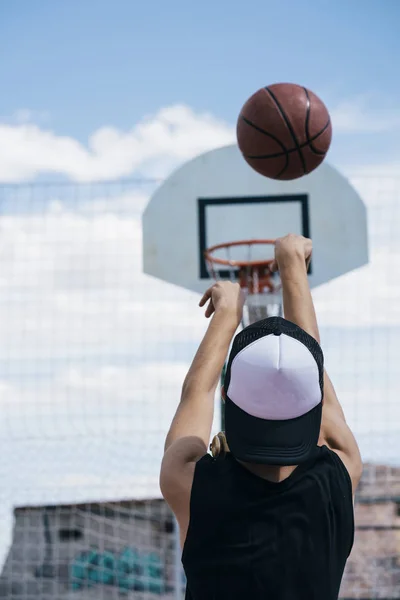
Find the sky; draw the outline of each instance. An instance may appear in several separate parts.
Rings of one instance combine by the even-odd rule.
[[[17,0],[0,4],[0,75],[5,93],[0,97],[1,135],[1,179],[5,181],[31,180],[52,174],[77,180],[108,179],[124,176],[165,176],[174,160],[180,161],[203,150],[207,136],[209,145],[218,145],[231,135],[240,108],[249,95],[261,86],[280,81],[294,81],[309,87],[324,99],[336,125],[330,160],[336,164],[353,166],[398,164],[397,134],[400,126],[399,108],[400,84],[396,75],[396,57],[400,51],[397,30],[400,8],[396,0],[347,2],[307,1],[300,4],[294,0],[286,2],[284,13],[279,2],[254,1],[246,17],[240,4],[207,0],[195,6],[179,0],[166,3],[93,0],[63,2]],[[213,132],[196,139],[206,114]]]
[[[314,292],[328,365],[366,461],[396,462],[400,455],[397,369],[399,354],[396,342],[400,326],[399,296],[400,156],[400,80],[396,76],[400,47],[398,32],[400,5],[397,1],[287,1],[283,12],[282,3],[256,0],[249,5],[205,0],[195,5],[173,0],[167,3],[93,0],[61,2],[13,0],[0,4],[0,195],[2,215],[0,219],[0,332],[4,342],[0,348],[1,457],[0,509],[8,516],[12,505],[106,499],[159,494],[157,476],[162,439],[176,405],[185,373],[206,326],[195,295],[144,276],[141,271],[141,213],[156,186],[176,167],[200,153],[235,142],[235,122],[243,102],[259,87],[281,81],[301,82],[322,97],[331,112],[334,136],[328,160],[350,178],[368,206],[371,264]],[[12,521],[5,517],[0,534],[0,554],[6,552]]]

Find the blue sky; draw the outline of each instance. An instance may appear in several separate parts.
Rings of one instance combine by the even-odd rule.
[[[62,135],[68,135],[84,143],[93,131],[107,124],[126,131],[145,116],[154,114],[162,107],[183,103],[198,111],[209,111],[218,118],[233,124],[242,104],[251,93],[263,85],[279,81],[299,82],[316,91],[332,109],[342,102],[349,101],[362,104],[366,112],[396,110],[400,100],[400,81],[396,75],[396,56],[400,56],[400,40],[398,33],[400,6],[396,0],[374,1],[316,0],[301,2],[290,0],[284,3],[256,0],[246,5],[227,1],[192,3],[179,0],[140,3],[129,0],[70,0],[66,2],[16,0],[2,3],[0,10],[0,74],[3,92],[0,99],[0,115],[10,117],[19,109],[31,110],[34,120]],[[381,162],[392,158],[393,140],[378,148],[376,134],[363,137],[362,149],[365,159]],[[334,138],[332,157],[337,161],[349,150],[360,153],[360,146],[346,135],[344,140],[339,137]]]

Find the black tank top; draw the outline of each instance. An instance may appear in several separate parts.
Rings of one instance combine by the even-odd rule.
[[[277,483],[267,481],[252,474],[229,454],[223,459],[214,460],[210,455],[204,456],[196,465],[190,504],[190,522],[182,556],[182,561],[187,579],[186,600],[337,600],[346,561],[353,545],[354,523],[351,480],[343,463],[335,453],[323,445],[312,460],[300,466],[284,481]]]

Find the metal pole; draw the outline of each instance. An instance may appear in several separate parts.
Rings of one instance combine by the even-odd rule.
[[[174,579],[174,600],[182,600],[182,573],[181,554],[180,535],[179,526],[177,521],[174,516]]]
[[[225,433],[225,414],[224,401],[221,394],[220,403],[220,431]],[[242,328],[246,327],[248,319],[248,308],[245,304],[244,309],[244,315],[241,324]],[[226,372],[228,359],[226,360],[221,373],[220,382],[221,388],[224,384],[225,376]],[[229,356],[230,348],[228,354]]]

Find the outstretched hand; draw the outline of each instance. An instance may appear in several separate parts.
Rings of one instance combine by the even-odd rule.
[[[308,268],[312,254],[312,240],[299,235],[289,234],[275,240],[275,258],[270,268],[272,272],[279,271],[282,266],[288,264],[293,258],[300,257],[304,259],[307,270]]]
[[[239,284],[228,281],[218,281],[205,292],[199,303],[200,308],[206,305],[205,316],[207,318],[211,317],[214,313],[223,312],[223,311],[234,316],[238,324],[241,322],[243,307],[245,299],[244,293]]]

